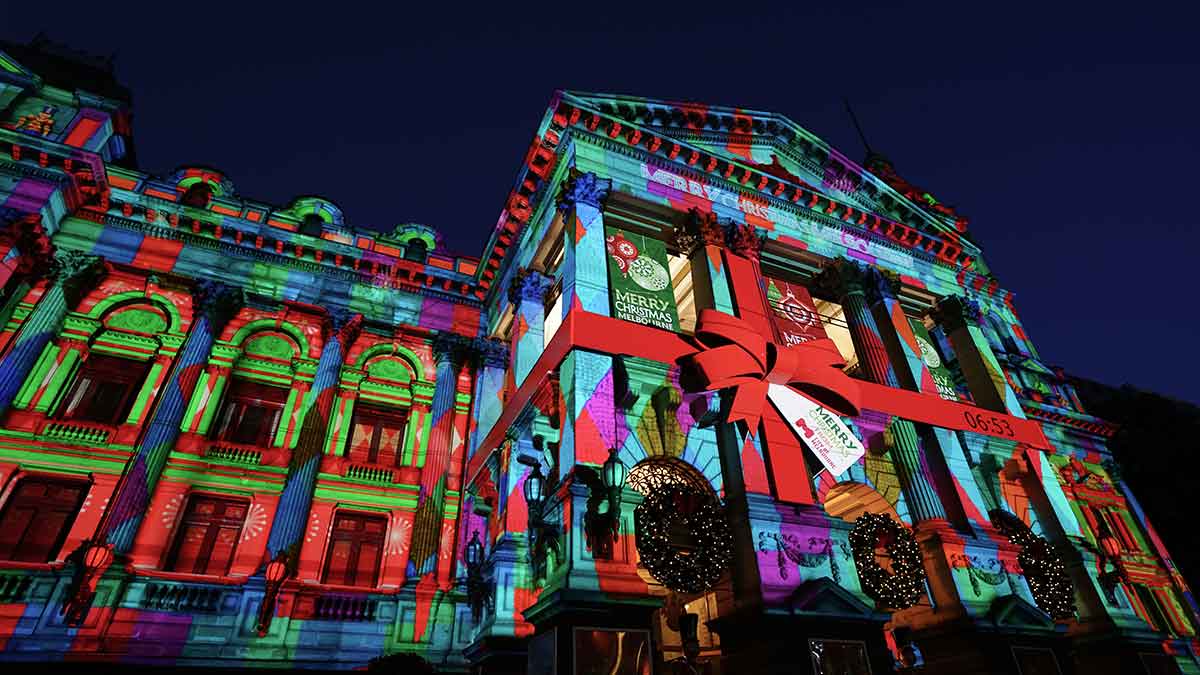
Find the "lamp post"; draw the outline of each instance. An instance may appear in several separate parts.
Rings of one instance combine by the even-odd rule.
[[[69,625],[77,625],[83,621],[94,597],[94,592],[92,588],[93,579],[100,574],[112,563],[114,556],[112,548],[108,543],[90,542],[85,542],[86,546],[82,556],[82,564],[68,599],[64,604],[62,612],[65,616],[65,622]]]
[[[266,565],[264,572],[266,587],[265,593],[258,617],[257,632],[260,637],[265,636],[269,629],[274,613],[278,593],[282,584],[291,575],[287,564],[284,560],[284,555],[282,553]]]
[[[486,587],[483,574],[484,548],[479,536],[478,530],[474,531],[465,551],[465,560],[467,567],[467,580],[466,578],[468,601],[471,609],[473,621],[478,623],[487,599]]]

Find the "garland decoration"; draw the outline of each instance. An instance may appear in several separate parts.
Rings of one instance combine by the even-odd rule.
[[[990,519],[999,532],[1008,538],[1010,542],[1020,548],[1017,560],[1029,585],[1031,593],[1038,607],[1057,621],[1069,620],[1076,615],[1076,609],[1073,586],[1066,572],[1065,564],[1047,540],[1033,533],[1027,525],[1015,516],[1004,511],[996,510],[989,513]]]
[[[646,497],[635,511],[635,541],[641,562],[655,579],[671,590],[683,593],[698,593],[712,587],[722,576],[733,559],[733,537],[722,507],[714,497],[684,485],[665,485]]]
[[[911,531],[885,514],[865,513],[856,519],[849,538],[856,567],[864,592],[889,608],[902,609],[914,606],[924,597],[926,576],[919,547]],[[880,541],[884,541],[891,560],[892,571],[888,572],[876,561],[876,546]]]

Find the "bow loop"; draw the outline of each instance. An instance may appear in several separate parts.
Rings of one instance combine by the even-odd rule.
[[[841,415],[852,416],[858,414],[860,398],[857,383],[838,368],[845,363],[832,340],[824,338],[787,347],[774,343],[773,336],[763,336],[746,320],[707,308],[700,312],[696,335],[702,349],[687,358],[702,390],[735,388],[733,402],[727,420],[746,422],[751,436],[755,433],[766,404],[770,384],[787,385]]]

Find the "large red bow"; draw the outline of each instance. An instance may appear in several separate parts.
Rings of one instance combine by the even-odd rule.
[[[832,340],[823,338],[787,347],[774,343],[771,336],[764,336],[745,320],[716,310],[704,309],[699,313],[696,337],[703,347],[700,351],[685,358],[690,364],[699,380],[698,384],[704,391],[736,387],[727,421],[745,421],[751,436],[755,433],[767,402],[769,384],[788,385],[841,416],[858,416],[861,405],[860,384],[839,369],[845,363]]]

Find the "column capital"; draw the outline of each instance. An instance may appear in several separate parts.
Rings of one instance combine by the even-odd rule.
[[[208,317],[211,329],[215,332],[221,326],[234,316],[244,303],[244,293],[241,288],[210,280],[200,280],[192,290],[194,315],[202,314]]]
[[[899,275],[888,270],[883,270],[870,266],[866,271],[864,288],[868,301],[873,304],[886,300],[895,301],[899,294],[902,284]]]
[[[948,331],[953,331],[964,327],[981,325],[982,319],[982,310],[976,301],[957,295],[952,295],[941,299],[930,311],[931,315],[938,324]]]
[[[562,185],[556,199],[557,206],[561,210],[569,208],[578,203],[588,204],[598,209],[602,207],[611,189],[611,180],[599,178],[595,173],[589,172],[585,173],[572,169],[568,177]]]
[[[471,351],[475,340],[458,334],[447,332],[441,332],[434,336],[432,343],[432,350],[437,364],[448,363],[460,364]]]
[[[498,339],[490,338],[476,338],[473,342],[473,350],[479,362],[483,367],[494,368],[507,368],[509,360],[509,347]]]
[[[348,346],[357,338],[362,326],[363,318],[362,313],[353,313],[343,308],[327,308],[322,325],[323,336],[327,340],[334,337],[340,341],[344,347]]]
[[[715,213],[702,211],[696,208],[689,209],[687,218],[673,229],[674,242],[684,255],[689,256],[699,247],[709,245],[723,246],[725,242],[725,232]]]
[[[516,305],[529,301],[535,301],[539,303],[544,303],[546,294],[553,284],[555,279],[535,270],[520,268],[509,283],[508,293],[509,301]]]
[[[868,267],[862,263],[844,258],[837,258],[826,263],[819,274],[815,276],[813,286],[821,295],[841,301],[846,297],[852,295],[863,295],[868,285]]]
[[[766,234],[760,234],[755,226],[751,224],[741,224],[730,222],[725,225],[725,235],[726,245],[736,254],[749,259],[758,261]]]

